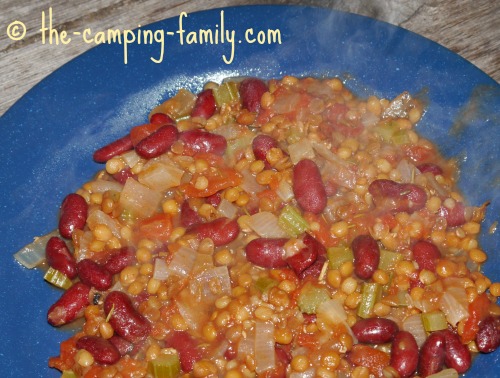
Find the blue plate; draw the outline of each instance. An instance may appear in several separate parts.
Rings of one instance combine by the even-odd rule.
[[[129,44],[125,66],[123,45],[100,45],[60,68],[35,87],[0,118],[0,137],[3,147],[0,151],[2,196],[0,200],[0,268],[2,316],[2,331],[0,375],[16,377],[58,377],[58,372],[47,368],[47,358],[58,354],[59,342],[69,337],[71,331],[54,329],[46,323],[46,311],[61,293],[43,281],[41,270],[26,270],[15,262],[12,255],[35,236],[44,234],[56,228],[58,208],[63,197],[85,183],[101,167],[91,160],[95,149],[123,135],[134,125],[144,122],[150,109],[182,87],[198,91],[207,80],[218,81],[227,76],[253,75],[268,78],[286,75],[343,76],[350,87],[362,96],[371,92],[390,99],[405,90],[426,95],[430,104],[418,127],[419,131],[439,145],[446,156],[459,158],[461,169],[460,187],[473,205],[491,201],[480,242],[491,257],[484,270],[495,281],[500,281],[500,256],[495,253],[500,243],[500,234],[487,232],[500,215],[500,156],[499,135],[500,85],[465,60],[439,45],[403,29],[365,17],[322,9],[288,6],[251,6],[224,9],[224,26],[227,31],[235,30],[234,57],[230,65],[223,61],[231,57],[231,44],[226,40],[217,44],[180,44],[178,31],[179,16],[141,28],[174,33],[173,37],[165,33],[164,62],[157,64],[151,61],[160,57],[160,44]],[[187,15],[183,19],[185,34],[203,29],[221,30],[221,9]],[[478,358],[468,376],[489,376],[493,366],[500,367],[499,352]],[[282,43],[247,43],[244,31],[253,27],[254,37],[279,29]]]

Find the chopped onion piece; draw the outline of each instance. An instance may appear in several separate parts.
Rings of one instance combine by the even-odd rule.
[[[364,127],[371,127],[376,125],[380,120],[380,119],[378,116],[371,112],[365,112],[361,117],[361,122]]]
[[[273,102],[271,106],[274,111],[279,114],[285,114],[293,111],[297,109],[297,106],[300,100],[301,94],[293,92],[289,94],[280,96]]]
[[[436,193],[438,196],[442,197],[446,197],[448,193],[446,189],[440,184],[437,181],[435,177],[432,173],[428,172],[423,174],[426,178],[429,185]]]
[[[254,355],[255,345],[255,332],[249,331],[251,332],[246,332],[246,337],[242,337],[238,343],[237,353],[240,360],[244,360],[246,356]]]
[[[220,215],[228,218],[231,219],[235,218],[239,209],[238,207],[229,201],[224,198],[223,198],[217,208],[217,210]]]
[[[302,372],[294,372],[289,375],[289,378],[311,378],[315,377],[315,372],[316,372],[314,368],[310,368]]]
[[[20,264],[29,269],[33,269],[40,264],[45,260],[45,251],[46,245],[49,239],[54,236],[59,236],[59,232],[56,230],[44,235],[39,237],[35,237],[33,242],[25,246],[13,255],[14,257]]]
[[[180,314],[186,322],[189,328],[196,330],[200,329],[200,325],[205,324],[209,319],[209,315],[212,311],[213,303],[204,301],[197,301],[193,296],[188,288],[186,288],[176,295],[175,301]]]
[[[110,191],[121,192],[123,188],[123,185],[116,181],[112,181],[100,179],[93,181],[91,181],[89,185],[90,187],[90,191],[93,193],[103,193],[107,191]]]
[[[317,142],[313,142],[313,148],[317,153],[329,162],[329,163],[322,165],[321,173],[324,178],[330,180],[336,184],[350,189],[354,189],[357,178],[356,171],[356,166],[355,164],[342,159],[335,155],[328,147],[321,143]]]
[[[448,322],[454,326],[459,322],[469,316],[468,307],[464,302],[463,299],[465,299],[465,303],[467,303],[467,295],[465,289],[460,287],[450,287],[444,292],[439,301],[439,306],[441,310],[445,315]]]
[[[92,231],[96,226],[100,224],[106,225],[110,230],[113,235],[119,239],[121,238],[120,230],[121,226],[119,222],[101,210],[95,209],[90,212],[87,219],[87,224]]]
[[[275,349],[274,332],[274,325],[272,322],[256,321],[255,324],[255,371],[259,374],[276,367]]]
[[[224,295],[231,295],[231,282],[228,269],[226,266],[220,266],[204,271],[193,279],[190,284],[190,289],[192,294],[200,297],[204,301],[214,301],[218,298]]]
[[[180,185],[184,171],[172,164],[166,164],[159,162],[154,163],[144,167],[137,177],[139,182],[156,191],[164,191]]]
[[[127,165],[127,166],[131,168],[135,166],[141,159],[141,157],[137,154],[135,150],[131,150],[122,154],[121,156],[124,161]]]
[[[162,281],[167,279],[169,275],[169,272],[167,262],[162,258],[156,258],[155,260],[153,273],[153,277],[154,279]]]
[[[420,314],[415,314],[406,318],[403,323],[403,330],[407,331],[413,335],[416,341],[418,346],[421,347],[425,341],[427,337],[426,332],[423,325],[422,319]]]
[[[272,238],[277,238],[288,237],[288,234],[280,227],[278,217],[270,212],[263,211],[255,214],[251,216],[247,224],[251,228],[261,237]]]
[[[130,212],[134,216],[144,218],[153,215],[157,208],[163,195],[159,192],[151,189],[132,178],[128,178],[120,195],[119,203],[120,207]]]
[[[79,261],[85,259],[89,250],[90,245],[94,239],[92,231],[86,231],[82,232],[73,232],[73,243],[75,247],[74,254],[76,260]]]
[[[258,184],[255,177],[249,170],[243,170],[240,174],[244,177],[240,186],[243,190],[250,194],[253,194],[261,192],[266,189],[265,186]]]
[[[420,171],[412,164],[405,159],[403,159],[397,164],[396,169],[400,175],[400,182],[405,183],[411,183],[416,174]]]
[[[195,260],[197,255],[196,251],[187,247],[183,246],[175,252],[171,261],[168,268],[171,273],[182,276],[187,276],[191,271],[194,265]]]
[[[293,188],[291,184],[286,180],[282,179],[280,182],[276,191],[277,195],[279,196],[282,201],[287,202],[293,199],[294,197]]]
[[[316,313],[317,317],[317,321],[321,322],[328,327],[331,328],[339,324],[343,324],[346,330],[351,336],[354,343],[357,343],[357,339],[349,326],[347,322],[347,314],[344,308],[342,303],[336,299],[330,299],[320,304],[317,309]]]
[[[312,144],[310,140],[306,138],[302,138],[301,140],[296,143],[290,144],[288,147],[288,151],[291,160],[293,164],[297,164],[300,160],[305,159],[314,159],[315,155]]]
[[[227,123],[218,127],[214,130],[212,132],[219,135],[223,136],[227,141],[233,140],[241,137],[242,134],[246,133],[248,129],[245,127],[241,125],[234,123]]]

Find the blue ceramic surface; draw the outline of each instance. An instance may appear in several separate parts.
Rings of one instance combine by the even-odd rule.
[[[425,95],[430,104],[417,129],[438,144],[446,157],[458,157],[461,169],[460,187],[474,206],[491,200],[480,241],[491,257],[483,270],[496,281],[500,281],[499,233],[488,234],[487,230],[500,216],[500,167],[499,163],[500,85],[462,58],[435,43],[400,28],[365,17],[322,9],[282,6],[251,6],[224,9],[225,30],[234,30],[236,37],[234,60],[228,65],[222,59],[230,57],[231,47],[228,43],[208,45],[180,45],[178,37],[166,36],[164,62],[155,65],[149,58],[159,58],[160,45],[128,45],[128,65],[124,65],[123,45],[100,45],[65,65],[41,82],[19,101],[0,119],[1,160],[0,179],[2,194],[0,201],[0,297],[2,320],[0,351],[0,375],[14,377],[59,377],[58,372],[47,368],[48,357],[58,354],[59,342],[69,337],[71,331],[52,328],[46,322],[46,310],[61,294],[44,282],[42,271],[24,269],[14,261],[12,254],[35,237],[56,229],[58,208],[63,197],[85,183],[101,167],[91,160],[95,149],[123,135],[134,125],[144,122],[150,109],[184,86],[197,92],[207,80],[220,81],[223,77],[249,75],[271,78],[286,75],[343,76],[348,86],[361,96],[371,92],[390,99],[405,90]],[[221,9],[191,14],[184,18],[185,32],[220,28]],[[282,43],[259,45],[244,42],[244,33],[249,27],[258,30],[280,30]],[[480,356],[467,376],[487,376],[500,367],[499,352],[486,356]],[[176,32],[180,18],[176,17],[141,28]]]

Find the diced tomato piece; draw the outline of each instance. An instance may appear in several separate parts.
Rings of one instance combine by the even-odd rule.
[[[486,294],[484,293],[475,298],[474,301],[469,304],[469,316],[466,321],[464,327],[464,331],[461,337],[462,343],[468,343],[474,340],[479,329],[479,325],[482,320],[489,316],[489,312],[490,302]]]
[[[230,167],[215,165],[209,165],[214,169],[209,169],[202,173],[193,176],[191,182],[181,185],[180,190],[184,192],[189,197],[193,197],[197,198],[204,197],[208,197],[226,188],[238,186],[241,182],[242,178],[237,171]],[[198,176],[204,176],[208,181],[208,186],[202,190],[195,187],[196,180]]]
[[[61,371],[67,370],[71,369],[74,363],[74,358],[77,352],[76,344],[78,337],[77,335],[68,339],[60,343],[60,355],[56,357],[52,357],[49,359],[48,366],[52,368],[55,368]]]
[[[137,234],[140,239],[146,239],[157,240],[165,243],[168,241],[171,234],[173,227],[172,217],[168,214],[159,213],[149,218],[140,221],[137,227]]]
[[[406,145],[401,147],[402,148],[406,156],[416,163],[422,163],[433,159],[436,153],[434,149],[418,145]]]
[[[142,140],[156,131],[162,126],[165,124],[159,123],[149,123],[147,124],[139,125],[132,128],[130,132],[130,137],[132,141],[132,144],[135,146]]]
[[[390,364],[390,355],[378,349],[376,349],[367,345],[359,344],[355,344],[352,349],[348,355],[349,360],[356,365],[361,366],[367,366],[371,373],[378,377],[383,377],[383,369]]]
[[[327,248],[338,245],[340,239],[334,237],[330,231],[330,227],[322,216],[307,212],[303,214],[304,219],[310,224],[315,223],[320,227],[308,231],[317,241]]]

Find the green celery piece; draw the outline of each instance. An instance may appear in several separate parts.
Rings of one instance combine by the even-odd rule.
[[[390,122],[385,122],[376,126],[374,130],[384,141],[388,142],[392,142],[392,139],[394,134],[396,130],[396,126],[393,122],[389,121]]]
[[[400,253],[387,250],[381,248],[380,253],[380,258],[378,268],[387,272],[393,271],[397,263],[403,259],[403,255]]]
[[[255,283],[255,287],[261,292],[263,293],[267,291],[273,287],[277,286],[279,283],[278,281],[273,279],[269,277],[259,277]]]
[[[164,354],[151,361],[149,361],[148,366],[148,370],[150,374],[152,374],[153,378],[176,378],[179,376],[181,369],[179,357],[177,354]]]
[[[393,135],[391,139],[392,143],[396,145],[402,145],[410,143],[410,139],[406,131],[404,130],[397,130]]]
[[[397,294],[397,303],[399,307],[407,307],[408,305],[407,291],[399,290]]]
[[[434,331],[446,329],[448,325],[445,314],[441,311],[437,310],[432,312],[426,313],[422,313],[421,316],[424,328],[427,332],[432,332]]]
[[[44,279],[51,284],[55,286],[66,290],[69,289],[72,285],[72,281],[63,273],[51,267],[50,266],[44,276]]]
[[[323,303],[331,299],[329,291],[326,287],[321,287],[313,285],[311,282],[307,282],[302,288],[298,298],[298,306],[301,312],[308,314],[315,314],[319,306]]]
[[[75,378],[77,377],[75,373],[71,370],[64,370],[62,373],[60,378]]]
[[[329,267],[332,269],[339,269],[342,265],[344,263],[349,261],[353,262],[354,260],[352,249],[346,246],[338,246],[336,247],[331,247],[327,249],[327,255],[329,262]]]
[[[304,232],[309,228],[309,224],[302,216],[298,209],[291,205],[286,205],[282,210],[278,219],[278,223],[281,228],[290,236],[295,238]]]
[[[223,83],[213,91],[214,96],[217,104],[220,108],[224,104],[228,104],[234,101],[239,100],[239,94],[238,87],[236,82],[229,81]]]
[[[367,318],[371,317],[374,304],[380,299],[382,291],[382,286],[377,283],[364,283],[362,287],[362,296],[361,301],[358,307],[357,314],[359,316],[362,318]]]

